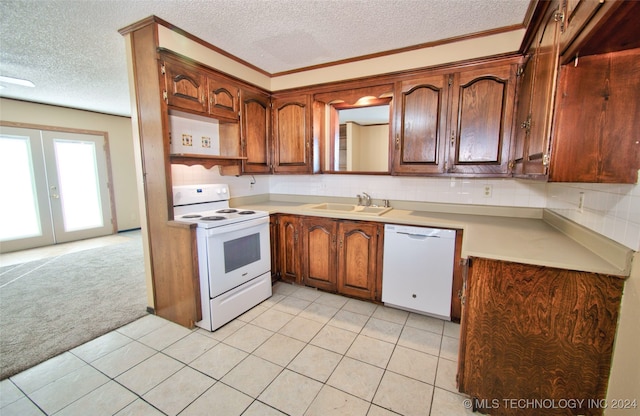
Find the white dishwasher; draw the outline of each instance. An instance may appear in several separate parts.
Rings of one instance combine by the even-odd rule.
[[[450,320],[455,242],[455,230],[451,230],[389,224],[385,225],[382,288],[382,301],[387,305]]]

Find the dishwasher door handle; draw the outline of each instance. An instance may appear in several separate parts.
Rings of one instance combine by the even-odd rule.
[[[399,234],[408,236],[411,238],[417,239],[436,238],[440,238],[440,236],[438,235],[432,235],[418,234],[403,232],[397,231],[396,234]]]

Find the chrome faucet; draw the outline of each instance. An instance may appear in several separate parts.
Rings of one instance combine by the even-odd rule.
[[[371,206],[371,199],[370,195],[369,195],[365,192],[363,192],[364,205],[367,206]]]

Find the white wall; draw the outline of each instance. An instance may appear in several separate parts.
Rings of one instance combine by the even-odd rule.
[[[108,133],[109,147],[118,230],[124,230],[140,228],[140,221],[134,159],[131,118],[122,117],[66,108],[0,98],[0,117],[3,121],[75,129],[103,131]]]

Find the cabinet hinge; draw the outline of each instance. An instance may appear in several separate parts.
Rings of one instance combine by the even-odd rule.
[[[168,101],[168,95],[166,90],[163,90],[163,99],[166,101]]]
[[[448,80],[448,84],[450,87],[453,83],[453,76],[451,75],[450,74]]]
[[[527,132],[529,132],[531,127],[531,114],[529,114],[527,118],[524,122],[522,122],[520,126],[522,129],[526,129]]]
[[[162,64],[161,67],[161,74],[165,75],[166,73],[166,69],[164,64]]]
[[[561,11],[556,11],[558,12],[555,12],[553,17],[556,22],[560,22],[560,32],[563,33],[564,33],[565,29],[565,13]]]
[[[549,166],[550,160],[550,158],[549,154],[544,154],[542,160],[543,167],[544,166]]]
[[[465,303],[465,297],[462,291],[462,289],[461,288],[458,292],[458,298],[459,298],[462,305],[466,304]]]

